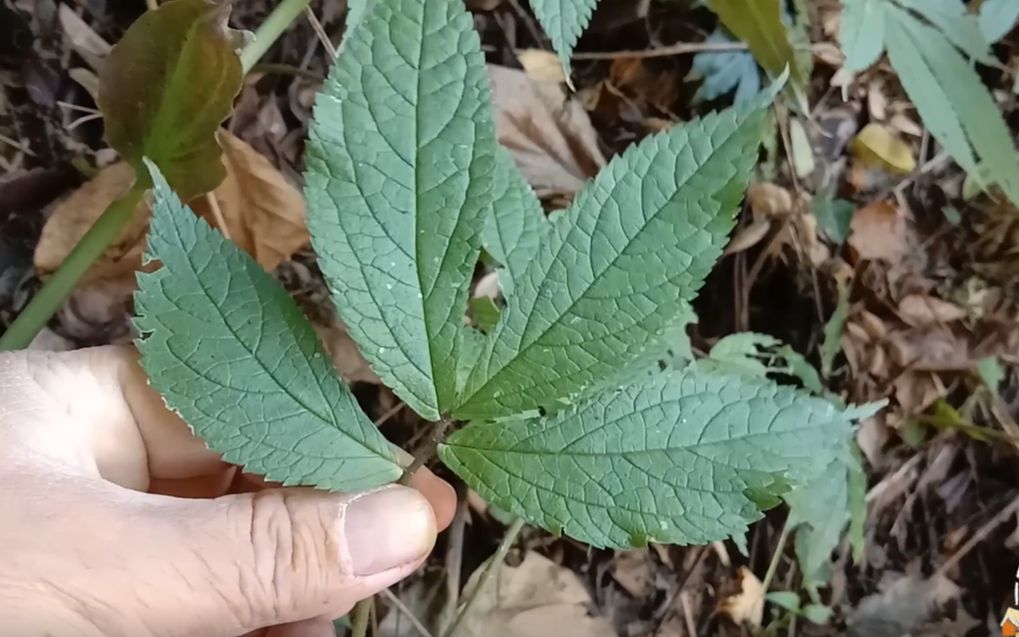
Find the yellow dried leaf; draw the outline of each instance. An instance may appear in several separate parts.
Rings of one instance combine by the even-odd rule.
[[[560,83],[565,82],[566,78],[562,64],[559,58],[555,53],[539,49],[525,49],[518,52],[517,57],[527,75],[536,81]]]
[[[902,140],[887,127],[876,123],[870,123],[852,140],[851,149],[857,161],[871,168],[879,168],[893,173],[907,174],[913,171],[917,165],[911,146]]]
[[[725,598],[720,601],[718,609],[719,613],[728,615],[734,623],[739,624],[745,623],[752,627],[760,627],[763,619],[764,601],[765,592],[761,581],[747,567],[740,567],[738,574],[741,586],[740,592]]]

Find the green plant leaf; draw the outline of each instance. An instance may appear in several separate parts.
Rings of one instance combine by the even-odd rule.
[[[1019,18],[1019,4],[1013,0],[984,0],[980,5],[980,11],[978,21],[980,29],[986,41],[992,44],[1000,40],[1012,30]]]
[[[839,37],[845,57],[843,68],[852,73],[857,73],[870,67],[879,59],[884,49],[886,23],[885,10],[885,0],[842,0],[842,13]]]
[[[571,73],[571,58],[575,45],[588,24],[597,4],[598,0],[530,0],[531,7],[552,43],[563,65],[566,77],[569,78]]]
[[[821,374],[826,379],[831,376],[836,356],[842,351],[841,338],[849,313],[850,287],[837,279],[838,293],[836,306],[831,316],[824,326],[823,331],[824,338],[820,348],[821,366]]]
[[[760,518],[760,505],[771,506],[793,485],[813,480],[835,457],[836,451],[850,433],[850,424],[832,404],[771,382],[690,370],[662,373],[597,395],[550,416],[539,419],[473,424],[457,432],[438,448],[441,459],[488,501],[552,532],[565,534],[592,545],[613,547],[642,546],[651,541],[682,544],[704,543],[742,535],[748,524]]]
[[[762,378],[768,374],[768,368],[760,359],[765,356],[762,350],[779,346],[781,341],[769,335],[752,332],[739,332],[722,337],[711,349],[707,358],[697,361],[697,365],[705,369]]]
[[[931,133],[967,172],[980,176],[986,173],[987,179],[998,185],[1011,201],[1019,203],[1019,156],[1016,152],[1011,134],[991,95],[969,63],[960,54],[938,31],[902,9],[889,5],[886,9],[889,20],[886,42],[891,60],[905,89]]]
[[[830,240],[840,245],[844,243],[849,235],[852,216],[855,209],[853,204],[847,200],[832,198],[830,194],[818,196],[814,202],[814,213],[818,223]]]
[[[742,51],[723,51],[721,52],[701,52],[694,56],[690,76],[702,78],[703,82],[694,95],[694,102],[713,100],[725,94],[735,90],[733,101],[737,105],[748,104],[761,89],[761,75],[756,61],[750,52]],[[728,43],[737,42],[720,26],[705,41],[709,43]]]
[[[183,205],[153,166],[154,208],[146,259],[163,263],[160,269],[150,274],[141,273],[135,299],[141,360],[152,385],[208,445],[228,461],[287,485],[305,485],[338,490],[361,490],[394,481],[402,474],[393,449],[359,408],[348,388],[342,383],[314,331],[288,294],[253,260]]]
[[[798,593],[790,591],[771,591],[764,596],[766,600],[792,612],[798,612],[800,609],[800,597]]]
[[[795,50],[791,43],[789,32],[782,19],[782,10],[780,0],[708,0],[708,5],[719,17],[721,21],[730,32],[745,42],[758,63],[773,75],[779,75],[788,67],[791,85],[797,89],[805,86],[806,78],[798,63]]]
[[[751,105],[728,110],[648,138],[611,161],[578,195],[566,213],[549,220],[551,226],[515,286],[500,320],[463,392],[463,404],[453,411],[461,419],[511,415],[555,403],[595,387],[618,370],[639,359],[664,331],[681,320],[683,303],[692,298],[721,252],[756,158],[772,90],[762,93]]]
[[[492,173],[496,143],[490,111],[488,78],[474,23],[460,0],[372,0],[362,19],[351,28],[344,49],[318,98],[308,146],[307,188],[309,226],[314,245],[340,314],[374,371],[421,416],[434,420],[453,405],[468,287],[480,249],[480,230],[492,197]]]
[[[865,506],[858,506],[858,502],[865,500],[866,480],[858,454],[851,452],[848,439],[834,464],[810,482],[789,492],[785,497],[790,509],[787,524],[796,529],[795,548],[804,586],[810,590],[814,590],[828,582],[828,569],[832,552],[837,548],[847,524],[854,517],[865,516]],[[862,530],[862,519],[857,522]]]
[[[902,6],[913,11],[922,16],[941,32],[947,40],[959,48],[970,58],[986,63],[994,63],[990,50],[989,44],[980,29],[977,16],[969,12],[964,2],[957,0],[895,0]]]
[[[107,142],[133,165],[139,178],[147,180],[148,174],[142,162],[144,156],[154,162],[172,186],[185,200],[213,189],[221,183],[226,174],[215,132],[232,110],[232,103],[242,84],[242,71],[237,49],[241,43],[240,33],[227,28],[230,5],[202,0],[171,0],[141,16],[110,51],[99,74],[98,105],[103,115]]]
[[[485,296],[481,296],[476,298],[471,299],[469,303],[470,312],[474,320],[474,324],[484,332],[490,332],[498,322],[501,311],[491,298]]]
[[[809,621],[818,625],[824,625],[829,622],[833,613],[831,608],[822,604],[808,604],[802,608],[802,615]]]
[[[500,287],[507,298],[511,295],[515,280],[522,277],[528,263],[538,251],[539,242],[549,227],[540,202],[516,165],[510,153],[500,146],[496,153],[496,158],[492,206],[486,217],[481,237],[485,250],[505,268],[499,274]]]

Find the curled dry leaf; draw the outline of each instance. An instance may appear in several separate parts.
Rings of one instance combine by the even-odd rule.
[[[220,131],[227,176],[214,193],[231,238],[254,257],[265,269],[271,270],[308,241],[303,197],[267,160],[242,141],[225,131]],[[123,161],[104,169],[55,208],[46,223],[34,256],[36,268],[43,277],[52,273],[111,202],[125,193],[133,181],[133,169]],[[122,233],[84,277],[84,282],[115,278],[133,279],[133,274],[140,266],[149,215],[148,204],[142,203]],[[217,225],[206,199],[200,196],[189,204],[213,225]]]
[[[852,140],[851,150],[857,161],[869,168],[879,168],[892,173],[907,174],[913,171],[917,165],[911,146],[900,138],[887,127],[877,123],[870,123]]]
[[[738,573],[741,590],[737,593],[722,599],[718,607],[718,612],[729,616],[735,624],[747,624],[755,628],[760,628],[763,619],[764,601],[765,592],[761,581],[747,567],[740,567]]]
[[[587,608],[592,602],[589,592],[574,572],[534,552],[528,552],[519,566],[500,565],[496,579],[478,591],[475,603],[468,613],[458,634],[468,637],[612,637],[617,634],[606,618],[589,616]],[[474,572],[466,585],[464,596],[470,595],[479,578],[480,570]]]
[[[876,201],[855,212],[851,220],[851,231],[848,242],[861,259],[881,259],[894,264],[900,261],[910,249],[905,218],[898,207],[883,201]]]
[[[516,163],[527,180],[540,196],[555,194],[574,194],[606,163],[597,143],[597,136],[585,110],[577,100],[567,98],[558,85],[534,81],[522,71],[489,64],[488,69],[493,91],[492,98],[495,109],[495,121],[499,142],[511,152]]]
[[[925,295],[917,294],[910,294],[900,300],[898,308],[898,314],[903,321],[913,326],[919,326],[950,322],[960,320],[967,317],[967,310],[953,303]]]
[[[723,254],[726,255],[735,254],[746,250],[758,244],[766,236],[771,227],[771,220],[765,217],[756,219],[738,231],[726,247]]]
[[[560,58],[554,53],[540,49],[525,49],[517,52],[517,57],[527,75],[534,80],[541,82],[561,83],[567,81]]]
[[[793,210],[793,199],[788,190],[775,184],[765,182],[752,184],[747,193],[747,200],[755,216],[772,217],[785,215]]]

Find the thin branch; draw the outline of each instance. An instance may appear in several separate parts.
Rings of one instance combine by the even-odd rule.
[[[411,479],[415,473],[429,461],[434,456],[438,446],[444,440],[447,433],[454,422],[447,417],[442,417],[433,430],[431,437],[426,447],[415,456],[412,462],[405,470],[403,475],[399,481],[399,484],[405,485],[409,484]]]
[[[765,595],[777,570],[778,565],[781,560],[790,532],[790,525],[787,519],[782,529],[777,545],[775,549],[767,571],[762,582],[762,589]]]
[[[410,621],[412,625],[422,637],[434,637],[413,613],[388,587],[381,592],[382,596]]]
[[[337,57],[337,52],[321,23],[309,5],[304,8],[304,11],[306,16],[321,44],[332,61],[335,61]]]
[[[742,43],[698,42],[700,43],[681,42],[671,45],[652,49],[638,50],[628,50],[608,52],[574,52],[570,57],[575,60],[612,60],[618,58],[652,58],[706,52],[718,52],[747,51],[747,45]]]
[[[507,554],[519,535],[525,523],[522,518],[518,518],[511,524],[494,555],[490,558],[476,584],[448,629],[443,633],[443,637],[455,637],[464,619],[478,597],[480,592],[488,583],[501,566]]]
[[[1019,511],[1019,497],[1015,497],[1009,504],[1004,507],[992,518],[977,530],[969,540],[962,546],[937,569],[936,575],[944,575],[953,568],[978,544],[984,540],[994,530]]]
[[[459,603],[460,582],[462,574],[463,548],[468,505],[468,501],[465,495],[466,488],[460,487],[458,491],[458,504],[449,530],[446,557],[446,568],[447,598],[442,612],[440,630],[444,629],[449,620],[454,617]]]

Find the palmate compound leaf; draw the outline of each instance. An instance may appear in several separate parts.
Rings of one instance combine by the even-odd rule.
[[[886,43],[890,59],[904,87],[931,133],[969,174],[981,176],[998,185],[1011,201],[1019,203],[1019,158],[1010,132],[993,98],[969,62],[934,28],[922,22],[903,9],[891,6],[885,8],[888,21]]]
[[[376,374],[419,414],[433,421],[453,406],[468,287],[480,249],[480,229],[492,196],[492,177],[496,140],[489,107],[489,85],[478,36],[461,0],[372,0],[348,35],[344,48],[317,100],[307,153],[307,194],[312,241],[341,316]]]
[[[722,251],[756,157],[768,106],[785,77],[748,105],[723,111],[652,136],[613,159],[579,194],[570,208],[555,218],[520,277],[514,277],[513,289],[501,318],[467,379],[455,417],[465,419],[510,416],[541,407],[549,408],[597,386],[659,342],[659,336],[682,318],[684,303],[691,300]]]
[[[774,505],[790,487],[812,480],[834,461],[851,430],[849,419],[829,402],[771,382],[692,369],[670,371],[598,394],[554,415],[530,420],[473,424],[453,434],[439,449],[440,458],[488,501],[554,533],[563,533],[592,545],[612,547],[641,546],[648,542],[691,544],[739,537],[750,523],[761,517],[760,508]]]
[[[361,490],[394,481],[402,474],[395,451],[362,412],[332,365],[314,331],[292,299],[259,265],[182,204],[153,165],[154,203],[147,258],[162,262],[162,268],[150,274],[140,274],[136,303],[139,352],[151,383],[205,442],[227,460],[286,485],[305,485],[338,490]]]

